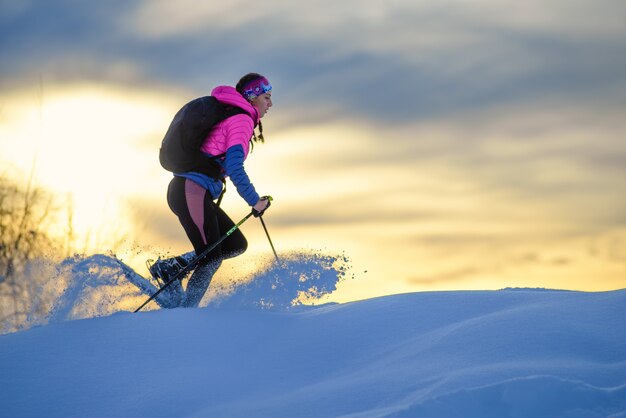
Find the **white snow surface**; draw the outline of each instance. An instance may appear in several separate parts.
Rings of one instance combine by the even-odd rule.
[[[344,273],[334,257],[292,257],[280,272],[268,270],[254,282],[203,308],[131,312],[145,297],[110,256],[68,259],[57,268],[65,286],[46,320],[27,330],[0,336],[0,417],[417,417],[626,417],[626,290],[593,293],[531,289],[508,289],[496,291],[426,292],[388,296],[351,303],[309,306],[293,303],[294,296],[308,290],[309,296],[331,292]]]

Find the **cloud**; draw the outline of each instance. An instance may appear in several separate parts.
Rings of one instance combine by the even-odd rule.
[[[338,118],[356,115],[368,119],[399,122],[455,115],[462,111],[524,101],[536,103],[546,97],[581,98],[600,90],[625,89],[626,57],[622,53],[626,32],[620,19],[625,6],[612,2],[547,3],[535,1],[521,5],[488,1],[470,3],[461,1],[435,2],[319,1],[302,4],[275,0],[265,2],[237,1],[217,3],[147,1],[130,3],[121,1],[89,6],[57,0],[22,8],[4,17],[0,48],[4,52],[0,69],[4,78],[23,78],[27,74],[42,74],[51,78],[96,78],[123,83],[163,83],[192,91],[209,90],[212,84],[234,83],[239,76],[253,69],[273,76],[277,99],[293,118],[305,118],[316,109],[330,107]]]
[[[623,46],[625,31],[618,16],[623,6],[586,3],[581,4],[533,2],[518,7],[497,2],[470,3],[457,1],[413,4],[401,1],[389,2],[345,2],[319,1],[304,5],[275,1],[261,3],[235,2],[218,7],[174,7],[163,1],[142,3],[130,18],[138,36],[153,39],[182,39],[191,49],[195,43],[189,39],[204,35],[203,42],[216,47],[215,38],[220,43],[279,75],[290,104],[294,97],[342,104],[352,112],[360,111],[371,117],[408,119],[499,102],[541,97],[550,94],[580,94],[588,90],[623,83],[626,60],[619,52]],[[603,18],[588,19],[589,10]],[[218,57],[229,56],[223,50],[218,52]],[[166,25],[154,25],[155,21],[167,21]],[[260,34],[258,42],[251,42],[255,34]],[[510,8],[518,9],[511,15]]]

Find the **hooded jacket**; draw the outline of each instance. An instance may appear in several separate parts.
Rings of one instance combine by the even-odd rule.
[[[239,195],[252,207],[258,202],[259,197],[244,168],[244,162],[248,155],[254,128],[259,122],[258,112],[235,88],[228,86],[219,86],[212,90],[211,95],[223,103],[241,108],[245,113],[234,115],[216,124],[204,141],[201,150],[210,156],[225,155],[220,161],[225,177],[229,177],[235,186]],[[190,172],[186,173],[177,173],[176,175],[190,179],[209,191],[214,199],[220,195],[224,186],[222,182],[200,173]]]

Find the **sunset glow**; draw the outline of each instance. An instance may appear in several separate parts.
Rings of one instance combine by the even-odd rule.
[[[613,3],[605,8],[584,2],[575,7],[531,2],[524,12],[500,19],[501,6],[489,1],[480,5],[394,2],[384,5],[322,2],[334,11],[332,20],[317,6],[304,15],[287,5],[264,31],[264,48],[251,48],[252,28],[269,18],[266,6],[252,5],[243,13],[232,14],[234,6],[171,9],[168,2],[142,2],[104,15],[81,7],[70,10],[59,4],[49,6],[67,25],[33,26],[41,12],[26,4],[5,9],[7,22],[14,20],[0,72],[0,160],[3,174],[24,184],[30,176],[71,210],[71,228],[86,252],[101,253],[114,249],[141,273],[146,258],[189,251],[191,247],[164,198],[171,176],[158,163],[158,147],[175,112],[188,100],[207,94],[218,84],[232,84],[246,71],[261,71],[272,81],[274,105],[263,122],[266,144],[256,144],[245,166],[259,194],[271,194],[276,200],[266,219],[279,250],[343,254],[351,260],[352,272],[333,297],[340,301],[419,290],[485,289],[528,286],[586,290],[610,290],[626,286],[626,147],[623,139],[626,80],[626,60],[622,54],[626,30],[615,21],[624,7]],[[249,252],[221,269],[217,279],[249,275],[269,252],[267,238],[255,220],[242,227],[250,242]],[[223,205],[234,220],[245,216],[249,209],[230,183]],[[32,39],[46,39],[48,47],[29,54]],[[57,222],[61,236],[69,229],[67,215]],[[589,7],[607,19],[587,20]],[[106,35],[91,27],[107,27]],[[207,19],[217,23],[207,29]]]

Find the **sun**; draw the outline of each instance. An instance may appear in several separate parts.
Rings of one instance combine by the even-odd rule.
[[[162,185],[155,185],[154,173],[158,170],[158,147],[177,104],[150,92],[97,85],[48,86],[43,95],[17,93],[4,105],[0,130],[0,149],[8,167],[22,179],[32,171],[37,185],[51,191],[62,204],[66,203],[71,210],[71,229],[84,241],[93,240],[96,230],[100,236],[106,235],[107,225],[120,226],[126,219],[123,201],[126,197],[149,194]],[[69,228],[66,218],[60,221],[58,229]]]

